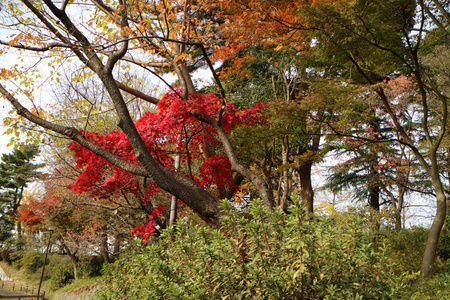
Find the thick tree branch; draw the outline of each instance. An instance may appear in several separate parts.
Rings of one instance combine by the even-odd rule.
[[[156,98],[148,95],[130,87],[123,84],[116,80],[116,84],[119,88],[120,89],[132,95],[150,103],[157,104],[159,101],[160,100]]]
[[[193,116],[199,120],[206,123],[210,124],[215,130],[220,141],[224,148],[226,154],[230,161],[232,168],[232,170],[238,172],[253,184],[259,192],[264,205],[267,210],[272,211],[275,206],[273,199],[273,195],[268,186],[266,182],[262,179],[255,173],[242,165],[237,157],[229,139],[222,126],[217,120],[211,117],[206,117],[200,114],[195,114],[194,112]]]
[[[105,66],[106,73],[107,72],[111,72],[116,63],[123,57],[124,57],[127,52],[128,48],[128,41],[125,39],[127,38],[126,27],[128,27],[127,16],[127,9],[126,2],[122,0],[119,0],[120,6],[120,15],[121,19],[119,23],[122,38],[124,39],[118,51],[112,52],[109,56],[109,58]]]
[[[38,117],[30,112],[28,109],[21,105],[19,101],[14,97],[0,84],[0,92],[13,106],[18,114],[31,122],[51,131],[58,133],[67,137],[76,142],[115,165],[119,166],[123,169],[130,173],[148,177],[149,175],[145,169],[138,165],[129,162],[109,152],[103,148],[92,142],[82,135],[79,131],[72,127],[68,127],[52,123]]]

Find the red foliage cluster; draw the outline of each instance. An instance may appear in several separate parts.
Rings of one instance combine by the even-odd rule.
[[[133,179],[135,176],[119,168],[115,167],[104,159],[96,155],[77,143],[74,142],[70,144],[69,149],[73,151],[74,155],[77,159],[76,164],[76,169],[84,169],[82,173],[77,177],[75,184],[67,187],[79,193],[86,192],[92,192],[93,196],[106,197],[110,195],[112,191],[123,190],[134,193],[138,192],[139,184]],[[92,141],[110,152],[119,156],[126,160],[136,163],[136,159],[134,155],[134,151],[130,143],[123,132],[114,131],[105,135],[98,134],[95,132],[86,132],[85,136]],[[105,178],[105,174],[109,173],[111,176]],[[98,184],[103,181],[102,185]]]
[[[222,100],[213,94],[207,95],[199,93],[190,93],[188,99],[181,99],[175,91],[170,91],[158,102],[156,112],[147,112],[135,123],[136,127],[149,149],[154,155],[159,163],[169,168],[173,168],[173,159],[167,150],[181,152],[188,146],[191,160],[201,158],[200,145],[207,143],[217,143],[214,130],[211,126],[200,121],[193,117],[192,113],[197,113],[207,117],[216,117],[222,105]],[[68,147],[77,159],[76,164],[77,169],[84,169],[70,188],[77,192],[91,192],[93,196],[102,197],[108,197],[119,191],[140,195],[140,185],[135,176],[116,167],[75,142]],[[137,163],[133,148],[124,133],[119,131],[114,131],[104,135],[93,132],[86,132],[85,136],[98,145],[130,162]],[[267,107],[263,104],[259,104],[252,108],[240,111],[231,103],[227,103],[222,119],[222,124],[227,133],[237,126],[244,125],[264,124],[267,120],[260,111]],[[218,172],[219,178],[216,183],[223,183],[223,168],[210,168],[206,166],[215,160],[206,163],[202,173],[204,185],[207,185],[206,181],[216,178],[214,173],[207,174],[207,172]],[[157,187],[151,184],[144,192],[147,202],[149,196],[154,195]],[[186,157],[182,157],[182,161],[186,163]],[[232,168],[228,161],[227,168]]]
[[[216,155],[205,160],[199,170],[202,178],[200,184],[206,188],[213,183],[220,187],[224,187],[231,191],[236,191],[238,187],[234,184],[231,171],[231,164],[227,156],[223,155]]]
[[[152,235],[156,232],[156,227],[154,223],[154,220],[160,216],[161,216],[165,208],[162,204],[158,204],[150,215],[147,223],[139,226],[135,228],[130,231],[130,234],[134,235],[138,235],[142,238],[144,243],[147,243]]]
[[[212,126],[195,119],[194,114],[200,114],[206,117],[218,118],[218,113],[222,109],[223,101],[213,94],[189,93],[188,98],[184,99],[179,97],[181,90],[177,88],[167,93],[158,103],[156,112],[146,112],[135,124],[137,129],[156,161],[164,167],[173,168],[173,157],[175,153],[181,154],[181,160],[183,164],[197,160],[202,160],[201,145],[217,145],[216,135]],[[148,184],[144,187],[135,175],[126,172],[114,166],[85,148],[74,142],[69,148],[77,159],[76,167],[83,170],[74,183],[68,187],[77,192],[90,192],[94,197],[107,198],[113,196],[118,192],[135,195],[145,204],[160,190],[155,184]],[[197,180],[203,187],[207,188],[213,183],[232,191],[236,189],[231,179],[231,165],[227,157],[219,154],[204,161],[200,170],[201,180]],[[107,134],[99,134],[95,132],[84,132],[85,136],[92,141],[112,153],[132,163],[138,163],[131,144],[123,132],[114,131]],[[229,132],[235,127],[245,125],[263,124],[267,122],[267,117],[260,113],[266,106],[261,104],[249,109],[239,111],[232,103],[226,103],[222,117],[222,125],[225,131]],[[149,224],[146,233],[152,228]]]
[[[23,223],[33,231],[35,227],[40,225],[44,223],[45,221],[45,216],[41,209],[38,207],[42,204],[41,201],[35,200],[31,200],[30,202],[24,205],[23,205],[19,208],[18,221]]]

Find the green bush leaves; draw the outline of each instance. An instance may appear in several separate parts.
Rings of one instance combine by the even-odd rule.
[[[259,202],[255,201],[251,205],[248,212],[239,212],[228,202],[223,202],[223,208],[226,213],[222,219],[220,229],[212,229],[201,226],[190,226],[181,220],[177,225],[177,230],[168,229],[150,245],[133,247],[131,255],[125,255],[116,263],[107,267],[105,274],[109,274],[107,286],[98,294],[101,299],[306,299],[394,299],[402,288],[401,280],[393,272],[394,265],[388,260],[384,245],[374,246],[360,219],[356,216],[351,216],[344,221],[335,222],[332,217],[316,217],[306,220],[300,203],[292,208],[288,214],[278,210],[267,212]]]

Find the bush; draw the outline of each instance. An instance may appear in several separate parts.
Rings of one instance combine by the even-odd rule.
[[[93,256],[88,258],[84,258],[79,264],[78,270],[80,277],[92,277],[101,276],[104,261],[102,257],[100,256]]]
[[[421,278],[412,285],[409,290],[410,295],[405,299],[417,300],[434,299],[450,299],[450,291],[449,287],[450,277],[450,273],[439,273],[431,278]]]
[[[180,220],[176,231],[167,228],[159,239],[155,239],[151,244],[133,248],[130,255],[123,256],[115,264],[107,265],[104,273],[107,277],[107,284],[98,294],[99,299],[220,299],[226,298],[232,299],[390,299],[398,295],[403,286],[399,277],[395,276],[392,271],[394,267],[387,257],[385,245],[380,245],[375,249],[370,243],[370,238],[361,225],[361,219],[357,216],[352,216],[338,225],[330,219],[318,217],[311,220],[306,220],[300,203],[287,214],[279,210],[272,213],[267,212],[259,202],[252,203],[247,218],[231,207],[231,203],[224,202],[224,209],[228,212],[221,220],[222,227],[218,230],[212,230],[203,226],[189,227]]]
[[[52,272],[50,280],[50,285],[52,289],[59,289],[72,282],[74,278],[73,272],[73,268],[71,264],[65,264],[57,267],[52,270]]]
[[[26,252],[25,252],[23,256],[20,261],[20,264],[28,273],[32,274],[36,273],[36,271],[42,268],[44,261],[44,254],[34,250]]]
[[[1,257],[3,261],[7,262],[9,264],[13,263],[12,262],[10,258],[10,254],[15,250],[13,250],[9,248],[5,248],[7,249],[3,249],[1,253]]]
[[[416,271],[420,269],[426,242],[429,230],[421,227],[412,227],[414,228],[400,230],[389,235],[388,239],[389,249],[389,255],[399,264],[398,268],[401,272],[406,271]]]
[[[19,269],[21,268],[21,260],[23,256],[24,252],[22,251],[14,250],[16,251],[12,251],[9,255],[9,260],[12,265]]]

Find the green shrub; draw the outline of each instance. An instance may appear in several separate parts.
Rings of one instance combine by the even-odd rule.
[[[10,254],[15,251],[9,248],[5,248],[7,249],[3,249],[1,253],[1,257],[3,261],[8,262],[6,263],[10,264],[12,263],[10,258]]]
[[[399,232],[393,232],[388,236],[389,256],[397,262],[399,271],[419,271],[422,260],[429,229],[418,227],[412,227],[414,228],[400,230]]]
[[[42,268],[44,261],[44,254],[39,252],[40,251],[33,250],[32,251],[28,251],[24,253],[20,261],[20,265],[30,274],[34,274],[38,270]]]
[[[437,299],[450,299],[450,273],[440,273],[436,274],[431,278],[421,278],[419,279],[409,286],[409,294],[407,298],[404,299],[419,300],[423,300],[428,299],[432,300]]]
[[[73,272],[73,268],[71,264],[63,264],[65,265],[61,265],[56,268],[52,269],[52,272],[50,280],[50,285],[52,289],[58,289],[72,282],[74,278]]]
[[[440,237],[438,249],[437,254],[441,259],[445,260],[449,260],[450,258],[450,234],[446,233],[447,234],[444,234]]]
[[[316,217],[311,220],[306,220],[300,203],[287,214],[279,210],[272,213],[267,212],[259,202],[253,202],[245,215],[232,208],[230,203],[224,202],[224,208],[227,213],[221,220],[222,227],[216,230],[212,230],[203,226],[190,227],[179,220],[176,232],[169,229],[163,231],[162,236],[151,244],[132,247],[130,255],[125,255],[114,264],[107,265],[104,272],[107,276],[107,284],[98,294],[99,299],[268,299],[388,299],[398,296],[403,287],[400,278],[393,274],[394,265],[387,259],[385,245],[380,245],[375,249],[370,243],[370,236],[361,224],[361,220],[357,215],[351,216],[344,222],[338,224],[331,219]]]
[[[100,256],[91,256],[93,257],[83,258],[83,259],[78,265],[78,273],[80,277],[94,277],[101,276],[104,262],[104,259]]]
[[[26,238],[24,237],[20,237],[22,238],[17,238],[15,241],[15,248],[18,250],[25,250],[26,246]]]
[[[21,260],[23,256],[24,253],[25,252],[16,250],[17,251],[12,251],[9,255],[9,260],[12,265],[19,269],[21,268]]]

